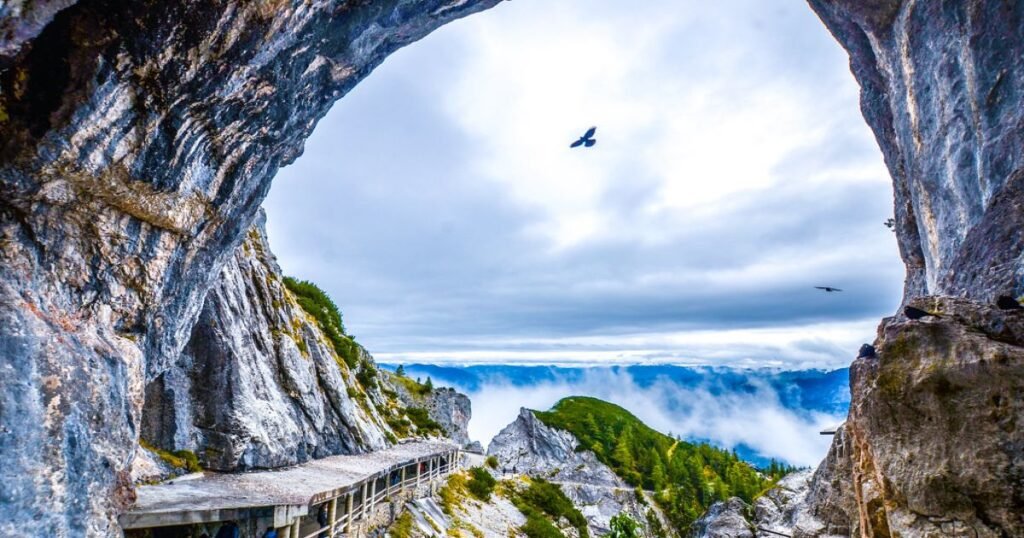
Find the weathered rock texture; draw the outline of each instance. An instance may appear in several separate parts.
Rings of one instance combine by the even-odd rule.
[[[1024,4],[999,0],[968,0],[949,2],[914,0],[808,0],[811,6],[850,54],[850,68],[862,87],[861,108],[879,143],[894,181],[897,232],[902,256],[907,265],[906,296],[935,295],[965,296],[988,302],[1001,293],[1017,297],[1024,292],[1024,236],[1021,232],[1021,168],[1024,163],[1024,108],[1020,107],[1024,89],[1024,72],[1019,59],[1024,56]]]
[[[394,390],[397,395],[397,400],[405,407],[421,407],[427,409],[430,418],[439,423],[448,437],[463,447],[476,448],[479,443],[473,444],[468,435],[468,425],[472,415],[471,402],[468,396],[460,393],[451,388],[444,387],[436,388],[424,396],[410,392],[405,385],[392,379],[394,374],[384,374],[390,389]]]
[[[1024,417],[1024,310],[1003,310],[964,299],[923,297],[912,299],[909,305],[936,314],[916,321],[897,316],[882,323],[876,345],[877,357],[856,359],[851,370],[852,405],[847,422],[837,434],[830,453],[812,477],[806,493],[781,501],[778,493],[766,496],[777,501],[778,508],[758,505],[756,522],[799,538],[827,536],[899,537],[983,537],[1024,536],[1024,439],[1020,427]]]
[[[644,526],[647,520],[647,506],[637,500],[634,489],[617,476],[612,469],[601,463],[592,451],[580,450],[578,440],[569,432],[554,429],[544,424],[530,410],[523,408],[517,418],[494,437],[488,447],[488,455],[498,458],[500,471],[544,478],[559,485],[566,495],[586,517],[592,534],[601,535],[608,533],[612,516],[625,512]]]
[[[142,425],[145,387],[184,361],[181,352],[193,340],[188,357],[204,351],[193,327],[204,297],[240,244],[278,167],[295,159],[303,141],[329,107],[392,51],[441,25],[499,0],[255,0],[251,2],[13,0],[0,5],[0,534],[115,535],[114,515],[132,501],[131,477],[128,471]],[[822,493],[837,500],[854,486],[845,517],[854,533],[903,536],[975,532],[1020,535],[1019,339],[996,326],[978,331],[971,320],[1010,316],[984,307],[997,296],[1023,294],[1021,180],[1024,3],[1003,0],[808,0],[850,54],[853,73],[862,86],[862,111],[873,128],[894,180],[900,249],[907,266],[906,300],[931,295],[957,296],[976,301],[949,307],[957,312],[931,325],[899,319],[883,324],[878,361],[857,360],[848,441],[848,475],[840,468]],[[228,461],[274,461],[259,445],[259,422],[232,431],[254,432],[250,441],[220,440]],[[298,441],[315,454],[327,441],[312,432]],[[329,401],[300,392],[300,409]],[[324,409],[323,421],[341,420],[346,413]],[[827,502],[828,512],[839,511],[847,502]],[[214,418],[219,429],[231,413]],[[891,345],[912,338],[914,346]]]
[[[141,426],[145,384],[172,368],[190,337],[205,294],[245,235],[276,170],[300,154],[303,140],[330,106],[393,51],[444,23],[494,4],[499,0],[386,0],[362,2],[338,0],[225,2],[84,0],[59,11],[71,1],[5,2],[0,11],[0,449],[0,533],[57,536],[107,536],[117,534],[115,515],[132,501],[130,467]]]
[[[846,427],[851,449],[852,483],[857,512],[852,516],[854,531],[866,536],[944,536],[983,537],[1024,536],[1024,401],[1024,311],[1004,311],[965,300],[942,298],[918,298],[911,304],[943,316],[915,321],[891,318],[880,327],[878,360],[855,360],[851,373],[851,383],[855,398]]]
[[[380,391],[380,379],[369,387],[360,385],[351,369],[339,358],[313,318],[305,312],[282,282],[282,274],[266,240],[262,215],[221,272],[217,283],[209,293],[185,350],[176,362],[147,385],[141,436],[152,444],[166,449],[195,451],[204,466],[221,471],[282,466],[339,453],[358,453],[385,447],[393,434],[382,415],[402,411]],[[372,358],[361,350],[360,367],[375,368]]]

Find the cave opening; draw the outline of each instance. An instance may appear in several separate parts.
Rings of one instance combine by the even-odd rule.
[[[571,2],[554,10],[534,2],[506,3],[448,26],[392,56],[322,120],[298,162],[280,171],[266,203],[271,242],[285,271],[318,283],[338,300],[354,333],[382,360],[481,361],[676,362],[788,368],[845,367],[862,342],[871,340],[877,319],[898,307],[904,270],[889,222],[893,212],[891,182],[872,134],[859,113],[858,92],[845,53],[807,6],[769,7],[751,3],[627,6]],[[570,142],[596,124],[597,146],[570,150]],[[813,286],[842,287],[843,293],[822,293]]]

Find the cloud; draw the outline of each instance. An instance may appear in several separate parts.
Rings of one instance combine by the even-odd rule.
[[[857,88],[848,71],[846,57],[807,7],[750,0],[723,2],[656,0],[639,4],[608,0],[515,1],[450,25],[390,58],[322,120],[299,162],[282,170],[266,203],[271,242],[286,272],[319,282],[344,310],[347,325],[369,349],[385,357],[436,357],[440,360],[523,360],[678,361],[689,363],[841,365],[872,335],[875,321],[898,305],[903,272],[892,233],[881,225],[892,212],[892,198],[881,156],[858,111]],[[598,125],[598,146],[570,151],[567,143],[592,124]],[[835,285],[848,291],[825,296],[813,285]]]
[[[748,391],[725,390],[706,380],[693,386],[665,377],[648,386],[641,386],[627,371],[602,368],[586,370],[582,377],[571,376],[526,386],[518,385],[500,377],[493,377],[472,390],[465,389],[472,400],[473,414],[469,427],[471,437],[486,443],[517,416],[520,407],[543,410],[548,409],[561,398],[572,395],[592,396],[623,406],[654,429],[689,439],[706,440],[714,445],[729,448],[745,446],[765,458],[776,458],[798,466],[816,466],[827,451],[832,439],[818,434],[822,429],[840,424],[846,417],[838,414],[787,408],[782,402],[776,389],[752,375]]]

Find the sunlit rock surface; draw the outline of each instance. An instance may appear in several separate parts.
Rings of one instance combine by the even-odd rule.
[[[276,467],[341,453],[359,453],[386,447],[392,432],[382,416],[392,403],[382,394],[378,382],[370,388],[360,385],[351,369],[337,357],[331,345],[312,318],[285,287],[280,270],[266,240],[262,213],[244,241],[221,271],[216,285],[210,290],[186,348],[177,362],[147,385],[141,437],[153,444],[167,449],[195,451],[206,468],[229,470]],[[361,362],[373,366],[373,359],[363,351]]]
[[[173,366],[190,338],[205,295],[245,235],[277,169],[300,155],[303,142],[329,107],[393,51],[449,21],[495,4],[497,0],[443,0],[190,2],[186,1],[82,1],[57,12],[70,1],[13,1],[0,5],[0,455],[0,533],[57,536],[107,536],[117,534],[115,515],[133,502],[130,467],[141,428],[145,386]]]
[[[0,455],[0,532],[11,535],[102,536],[116,534],[115,514],[133,502],[131,467],[143,421],[146,387],[179,365],[211,288],[243,239],[278,167],[295,159],[319,117],[392,51],[448,21],[496,4],[498,0],[381,0],[372,2],[261,0],[244,2],[13,0],[0,4]],[[1019,297],[1023,291],[1021,183],[1024,3],[999,0],[808,0],[850,55],[852,71],[862,86],[862,106],[894,179],[898,244],[907,266],[906,299],[940,295],[967,299],[939,301],[945,317],[912,322],[899,318],[883,323],[876,362],[861,358],[855,363],[850,421],[810,486],[807,505],[837,534],[880,536],[1022,536],[1020,348],[1013,315],[989,307],[998,296]],[[269,426],[255,421],[231,432],[253,432],[219,441],[228,462],[277,461],[256,442]],[[319,372],[292,380],[304,408],[329,401],[302,390]],[[193,442],[184,413],[174,413],[173,441]],[[313,455],[328,445],[304,433],[300,443]],[[326,424],[347,414],[325,410],[309,423]],[[297,407],[281,404],[275,414]]]
[[[539,477],[558,484],[566,495],[585,516],[592,532],[598,536],[609,531],[610,518],[625,511],[636,521],[646,525],[647,506],[636,499],[634,488],[627,484],[589,450],[579,450],[579,441],[570,433],[548,427],[529,410],[523,408],[515,421],[504,428],[489,444],[487,454],[497,458],[500,472]]]

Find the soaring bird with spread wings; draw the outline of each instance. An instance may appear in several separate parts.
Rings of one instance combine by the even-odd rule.
[[[843,290],[838,288],[827,286],[815,286],[816,289],[819,289],[829,293],[836,292],[842,292]]]
[[[592,147],[596,142],[594,136],[596,132],[596,127],[591,127],[584,135],[570,145],[571,148],[576,148],[582,146],[588,147]]]

